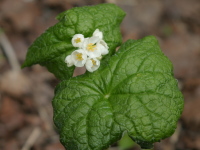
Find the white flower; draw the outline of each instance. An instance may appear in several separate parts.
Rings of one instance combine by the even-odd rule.
[[[103,39],[103,33],[98,29],[97,29],[93,32],[93,36],[96,36],[100,38],[100,40]]]
[[[84,50],[80,49],[79,50],[75,50],[73,53],[72,51],[71,58],[73,62],[76,67],[83,67],[85,64],[87,59],[87,55]]]
[[[98,59],[94,58],[88,58],[85,65],[87,70],[90,72],[92,72],[98,69],[100,65],[100,61]]]
[[[85,66],[88,71],[91,72],[92,72],[98,69],[100,65],[100,61],[102,57],[102,55],[105,55],[109,53],[108,49],[109,49],[108,45],[107,44],[103,39],[103,33],[98,29],[96,29],[93,33],[92,37],[84,38],[84,35],[80,34],[75,34],[72,39],[72,46],[80,48],[77,50],[73,51],[71,55],[69,55],[65,58],[65,62],[66,62],[68,67],[75,65],[77,67],[81,67]]]
[[[109,47],[108,47],[106,42],[104,40],[100,40],[97,44],[97,46],[100,50],[102,55],[104,55],[108,54],[109,51],[108,50]]]
[[[69,55],[65,58],[65,63],[67,63],[67,66],[70,67],[74,65],[74,63],[72,59],[72,57],[73,56]]]
[[[101,51],[99,47],[98,48],[97,44],[100,40],[100,38],[96,36],[94,36],[90,38],[87,38],[84,40],[83,47],[86,52],[86,53],[90,58],[94,58],[102,56],[101,55]]]
[[[75,34],[72,39],[72,41],[71,41],[73,46],[76,47],[77,47],[81,48],[84,41],[84,35],[80,34]]]

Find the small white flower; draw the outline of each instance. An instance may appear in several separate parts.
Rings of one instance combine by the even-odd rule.
[[[109,53],[108,49],[109,49],[108,45],[107,44],[103,39],[103,33],[98,29],[96,29],[93,33],[92,37],[84,38],[84,35],[80,34],[75,34],[72,39],[72,46],[80,48],[77,50],[73,51],[71,55],[69,55],[65,58],[65,62],[66,62],[68,67],[75,65],[77,67],[81,67],[85,66],[88,71],[91,72],[92,72],[98,69],[100,65],[100,61],[102,57],[102,55],[105,55]]]
[[[75,50],[74,53],[73,51],[71,55],[72,59],[73,62],[76,67],[83,67],[85,64],[87,59],[87,55],[84,50],[80,49],[79,50]]]
[[[84,35],[80,34],[75,34],[72,39],[72,45],[75,47],[77,47],[81,48],[84,41]]]
[[[85,65],[87,70],[90,72],[92,72],[98,69],[100,65],[100,61],[98,59],[94,58],[88,58]]]
[[[105,55],[109,53],[108,48],[110,47],[108,47],[106,42],[104,40],[100,40],[97,44],[97,46],[100,50],[102,55]]]
[[[102,56],[101,55],[101,51],[97,45],[97,44],[100,40],[99,37],[95,36],[94,36],[90,38],[87,38],[84,40],[83,47],[86,52],[86,53],[90,58],[94,58]]]
[[[96,36],[100,38],[100,40],[103,39],[103,33],[98,29],[97,29],[93,32],[93,36]]]
[[[74,63],[72,59],[72,57],[73,56],[69,55],[65,58],[65,63],[67,63],[67,66],[70,67],[74,65]]]

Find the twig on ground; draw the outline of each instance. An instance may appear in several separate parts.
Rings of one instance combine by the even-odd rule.
[[[7,37],[5,34],[6,33],[0,32],[0,45],[2,48],[2,49],[7,57],[8,60],[13,70],[19,71],[20,69],[20,65],[14,52],[14,50]]]
[[[32,132],[23,146],[21,150],[29,150],[34,144],[40,135],[41,134],[41,130],[40,127],[35,127]]]

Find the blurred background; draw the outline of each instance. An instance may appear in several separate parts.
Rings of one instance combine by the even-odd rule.
[[[114,3],[122,8],[127,14],[121,26],[124,42],[128,39],[139,39],[148,35],[153,35],[157,37],[163,51],[173,63],[174,67],[174,76],[178,79],[180,88],[183,93],[185,101],[185,105],[183,113],[178,123],[177,129],[173,136],[155,144],[154,150],[200,150],[200,0],[106,0],[0,0],[0,150],[65,150],[59,141],[59,136],[53,124],[52,120],[53,112],[51,103],[54,93],[54,89],[59,81],[50,73],[44,68],[37,65],[21,70],[20,66],[23,62],[28,48],[37,37],[49,27],[57,23],[56,16],[61,12],[71,8],[102,3]],[[139,150],[138,146],[125,137],[123,140],[114,145],[110,150],[118,150],[114,146],[119,145],[120,149]]]

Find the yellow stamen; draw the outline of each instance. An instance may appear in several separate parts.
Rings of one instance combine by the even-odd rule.
[[[77,55],[76,53],[76,58],[78,61],[82,61],[83,60],[82,55],[82,53],[78,53]]]
[[[76,44],[77,43],[80,43],[82,41],[80,40],[82,39],[78,38],[74,40]]]
[[[96,65],[96,61],[93,59],[91,59],[91,60],[93,64],[93,66]]]
[[[96,45],[95,45],[92,43],[91,43],[87,45],[87,50],[90,51],[94,52],[96,49]]]

